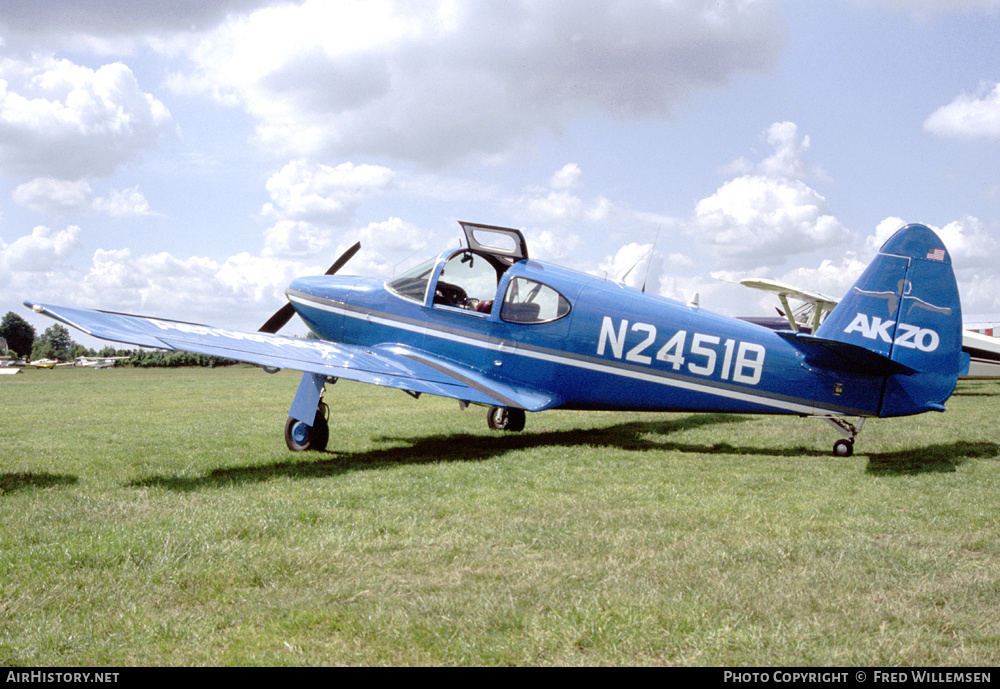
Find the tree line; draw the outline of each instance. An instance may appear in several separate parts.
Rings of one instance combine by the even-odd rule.
[[[232,359],[181,351],[144,351],[136,349],[117,349],[109,345],[97,351],[74,342],[67,328],[57,323],[46,329],[40,336],[36,336],[36,329],[16,313],[8,312],[0,322],[0,346],[5,346],[7,351],[0,353],[32,360],[47,359],[62,361],[71,361],[79,357],[128,357],[116,363],[121,366],[145,368],[154,367],[178,367],[189,366],[212,367],[231,365],[241,363]]]

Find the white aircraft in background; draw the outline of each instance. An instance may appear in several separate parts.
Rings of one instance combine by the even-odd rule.
[[[73,366],[86,367],[100,369],[113,367],[117,361],[129,358],[124,356],[112,357],[94,357],[82,356],[75,359]]]
[[[778,309],[779,317],[745,317],[740,319],[774,329],[789,328],[794,331],[810,333],[816,330],[839,300],[814,292],[806,291],[776,280],[748,278],[739,282],[744,286],[776,294],[784,310]],[[963,351],[970,354],[970,365],[968,373],[959,378],[966,379],[1000,379],[1000,338],[994,337],[969,330],[963,330]],[[792,308],[789,298],[801,302],[797,307]]]

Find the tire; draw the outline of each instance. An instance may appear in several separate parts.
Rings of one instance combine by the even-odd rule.
[[[835,442],[833,450],[834,457],[850,457],[853,453],[853,443],[849,440],[843,439]]]
[[[525,410],[502,407],[491,407],[487,414],[487,421],[490,429],[495,430],[515,432],[519,432],[523,430],[525,426]]]
[[[285,438],[287,447],[293,452],[306,451],[325,451],[329,438],[329,426],[327,418],[327,406],[321,402],[318,409],[312,427],[289,416],[285,425]]]

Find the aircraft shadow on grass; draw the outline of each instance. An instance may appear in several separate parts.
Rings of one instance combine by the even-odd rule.
[[[987,388],[984,386],[977,387],[967,386],[960,386],[952,393],[952,397],[996,397],[1000,396],[1000,388],[993,386]]]
[[[989,442],[979,442],[957,441],[952,443],[935,445],[889,453],[870,453],[868,466],[866,470],[869,474],[885,476],[900,475],[913,475],[925,473],[947,473],[956,471],[959,466],[972,459],[996,459],[1000,453],[1000,444]]]
[[[207,488],[257,483],[283,477],[299,479],[330,477],[360,471],[396,466],[443,462],[469,462],[486,461],[513,451],[546,447],[603,447],[635,452],[670,451],[701,455],[731,454],[782,457],[828,457],[828,453],[803,447],[777,448],[754,446],[734,446],[727,443],[700,444],[669,441],[669,435],[706,426],[746,422],[749,417],[727,414],[701,414],[663,421],[637,421],[587,429],[496,435],[444,434],[412,439],[385,436],[374,438],[376,442],[398,443],[392,447],[355,452],[324,451],[325,458],[312,461],[284,461],[268,464],[219,468],[198,477],[156,476],[130,482],[131,487],[159,487],[184,492]],[[867,473],[881,475],[901,475],[934,472],[951,472],[969,459],[1000,456],[1000,445],[993,443],[973,443],[960,441],[952,444],[931,446],[892,453],[870,454]]]
[[[630,422],[588,429],[495,435],[445,434],[412,439],[383,436],[374,441],[406,444],[352,453],[325,451],[326,458],[312,461],[285,461],[268,464],[219,468],[199,477],[153,476],[128,483],[131,487],[159,487],[184,492],[207,488],[261,482],[277,478],[318,478],[393,466],[443,462],[485,461],[513,451],[543,447],[605,447],[628,451],[671,451],[701,455],[731,454],[782,457],[828,457],[827,453],[803,447],[789,448],[774,448],[755,446],[736,446],[725,443],[687,443],[669,441],[669,435],[706,426],[746,422],[749,417],[727,414],[698,414],[670,420]]]
[[[74,476],[59,474],[52,474],[45,472],[18,472],[0,474],[0,495],[11,493],[22,490],[33,489],[41,489],[65,485],[77,484],[78,478]]]
[[[325,458],[311,461],[283,461],[265,465],[219,468],[199,477],[155,476],[131,482],[132,487],[161,487],[181,491],[264,481],[279,477],[314,478],[392,466],[438,462],[485,461],[512,451],[544,447],[605,447],[631,451],[676,451],[706,454],[826,454],[809,450],[779,450],[755,448],[735,448],[726,444],[703,445],[666,442],[662,438],[681,431],[714,425],[745,422],[749,417],[731,414],[699,414],[665,421],[631,422],[602,427],[561,431],[510,433],[499,435],[443,434],[411,439],[384,436],[372,439],[378,442],[405,443],[389,447],[356,452],[324,451]]]

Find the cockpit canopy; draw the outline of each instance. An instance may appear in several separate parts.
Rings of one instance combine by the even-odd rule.
[[[465,235],[468,248],[486,254],[490,254],[510,264],[529,258],[525,239],[518,229],[472,223],[459,221]]]
[[[526,242],[520,231],[515,229],[461,222],[468,248],[452,250],[421,264],[387,283],[387,288],[398,296],[426,305],[463,311],[486,316],[492,313],[500,290],[505,290],[498,316],[506,322],[521,324],[544,323],[560,319],[571,311],[570,302],[555,289],[527,276],[514,276],[505,280],[506,273],[513,265],[528,258]]]

